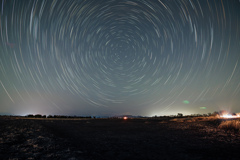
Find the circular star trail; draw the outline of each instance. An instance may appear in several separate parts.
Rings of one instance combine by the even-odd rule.
[[[240,57],[239,53],[240,47],[239,20],[240,2],[236,0],[207,1],[187,0],[170,1],[158,0],[139,0],[135,1],[127,0],[101,0],[97,1],[71,0],[66,1],[54,0],[10,0],[1,0],[0,27],[1,34],[0,45],[0,96],[2,104],[2,112],[6,112],[28,110],[37,112],[68,113],[72,114],[77,113],[99,114],[108,113],[120,114],[124,113],[135,114],[167,114],[175,111],[184,112],[200,112],[199,108],[207,108],[209,112],[225,107],[231,108],[235,111],[239,102],[240,90]]]

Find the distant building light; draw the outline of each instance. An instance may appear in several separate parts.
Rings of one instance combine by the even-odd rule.
[[[231,119],[236,118],[240,118],[240,116],[239,115],[235,115],[227,114],[228,115],[223,115],[219,117],[226,118],[230,118]]]

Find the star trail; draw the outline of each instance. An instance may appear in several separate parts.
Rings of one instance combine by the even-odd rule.
[[[100,115],[110,114],[155,115],[175,114],[179,112],[184,114],[213,112],[222,109],[228,109],[234,112],[240,112],[240,53],[240,1],[236,0],[66,0],[1,0],[0,25],[0,113],[23,114],[31,113],[52,114],[77,114]]]

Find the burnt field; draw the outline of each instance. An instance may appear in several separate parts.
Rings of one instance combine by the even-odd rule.
[[[8,117],[0,117],[0,159],[81,159],[139,159],[239,159],[240,137],[239,131],[233,130],[227,130],[219,129],[218,127],[222,120],[217,119],[209,121],[184,121],[177,119],[129,119],[125,120],[121,119],[99,119],[77,120],[55,119],[32,119]]]

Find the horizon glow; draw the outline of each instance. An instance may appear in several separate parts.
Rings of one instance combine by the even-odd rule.
[[[66,1],[57,0],[53,1],[1,0],[0,13],[0,114],[22,114],[91,115],[141,115],[146,116],[154,114],[159,115],[170,115],[180,113],[206,113],[218,111],[227,106],[234,112],[239,112],[240,96],[240,15],[240,2],[236,0],[208,1],[198,0],[192,1],[176,0],[170,1],[166,0],[158,1],[154,0],[118,1],[111,0],[97,1],[70,0]]]

